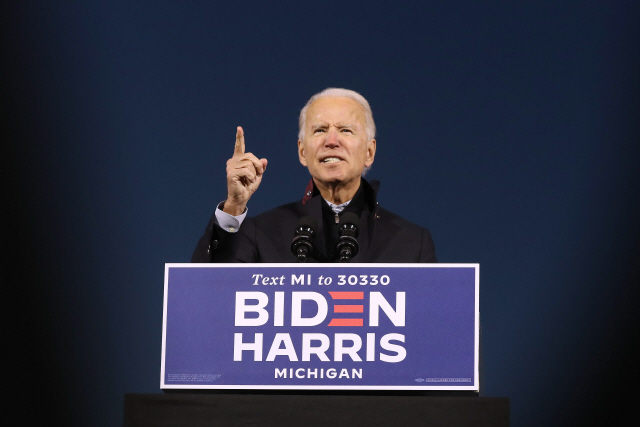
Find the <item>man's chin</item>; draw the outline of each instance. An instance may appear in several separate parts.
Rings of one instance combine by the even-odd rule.
[[[351,181],[355,181],[355,179],[349,179],[342,174],[341,175],[325,174],[321,174],[312,177],[316,183],[326,187],[335,187],[347,185]],[[357,177],[359,182],[359,175],[358,177]]]
[[[345,180],[344,174],[340,173],[336,173],[339,171],[325,171],[325,173],[320,173],[315,176],[316,179],[324,183],[339,183]]]

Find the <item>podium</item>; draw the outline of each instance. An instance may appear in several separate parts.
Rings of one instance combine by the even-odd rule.
[[[350,390],[479,391],[479,265],[473,264],[166,264],[161,379],[161,389]]]
[[[166,394],[129,394],[125,396],[124,426],[296,425],[313,426],[395,425],[410,426],[509,426],[509,398],[479,397],[479,266],[475,264],[308,264],[167,264],[165,268],[165,289],[161,375],[160,384]]]
[[[409,427],[418,426],[445,427],[509,427],[509,399],[501,397],[388,395],[333,395],[299,394],[172,394],[129,394],[125,396],[124,427],[158,427],[245,426],[303,426],[307,427],[396,426]]]

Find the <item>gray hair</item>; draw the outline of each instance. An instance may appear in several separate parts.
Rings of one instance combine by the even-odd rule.
[[[309,107],[315,100],[321,97],[344,97],[352,99],[358,103],[364,109],[366,122],[365,124],[367,137],[369,141],[375,138],[376,130],[375,124],[373,118],[372,111],[368,102],[364,97],[355,91],[341,88],[328,88],[314,95],[313,95],[302,109],[299,118],[299,133],[298,138],[301,142],[304,138],[306,121],[306,114]]]

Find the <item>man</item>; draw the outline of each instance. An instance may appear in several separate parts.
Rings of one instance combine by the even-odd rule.
[[[301,201],[282,206],[252,218],[246,218],[248,200],[259,187],[267,166],[267,161],[245,152],[244,131],[238,126],[233,157],[227,161],[227,199],[219,205],[197,246],[192,257],[192,262],[298,262],[290,248],[296,226],[300,218],[307,216],[314,218],[318,224],[312,253],[309,262],[336,262],[338,258],[336,247],[339,237],[340,220],[346,212],[351,212],[359,217],[358,252],[350,262],[436,262],[435,251],[429,231],[405,220],[379,206],[376,199],[377,183],[370,184],[362,178],[363,171],[373,165],[376,149],[375,126],[368,102],[359,94],[351,90],[330,88],[313,96],[301,111],[299,122],[298,154],[301,164],[308,168],[312,178]]]

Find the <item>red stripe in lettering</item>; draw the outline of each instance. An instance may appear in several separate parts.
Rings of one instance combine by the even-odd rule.
[[[332,319],[328,326],[363,326],[363,319]]]
[[[334,313],[363,313],[363,305],[334,305]]]
[[[329,292],[333,299],[364,299],[364,292]]]

